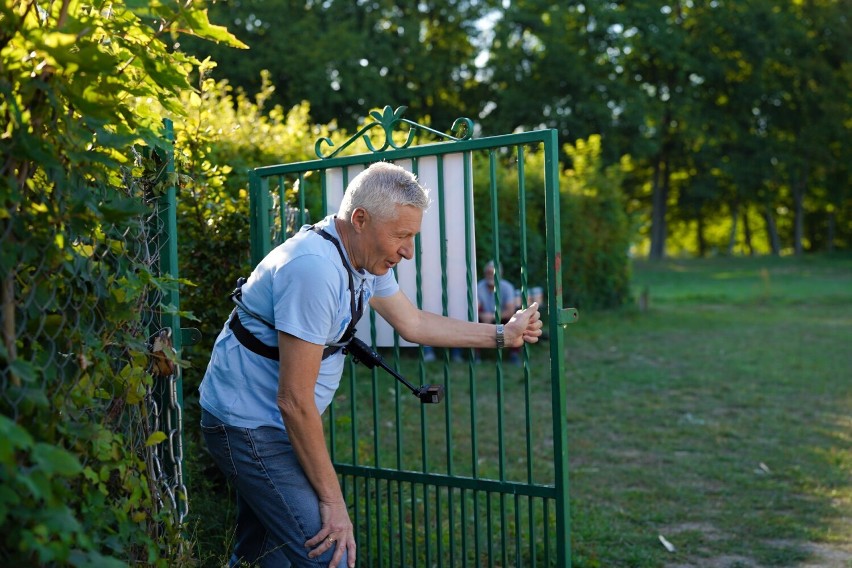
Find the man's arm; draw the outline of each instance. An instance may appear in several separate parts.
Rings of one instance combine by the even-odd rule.
[[[496,344],[495,326],[491,324],[470,322],[423,311],[416,308],[401,290],[393,295],[381,298],[373,297],[369,303],[405,340],[415,343],[439,347],[453,347],[494,348]],[[510,347],[520,347],[525,342],[532,343],[537,342],[541,332],[541,323],[536,303],[528,308],[515,312],[511,320],[505,327],[505,346]]]
[[[304,544],[310,548],[317,547],[308,555],[319,555],[335,544],[326,540],[331,535],[338,543],[331,565],[335,566],[346,549],[350,566],[355,566],[355,545],[353,529],[334,468],[327,451],[321,418],[315,403],[314,390],[322,358],[323,346],[310,343],[283,332],[279,332],[279,383],[277,401],[291,443],[301,466],[318,496],[322,523],[322,529]]]

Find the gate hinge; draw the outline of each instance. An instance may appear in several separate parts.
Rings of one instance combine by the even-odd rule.
[[[576,308],[563,308],[559,313],[558,317],[558,321],[559,325],[565,326],[569,324],[574,323],[578,320],[579,314]]]

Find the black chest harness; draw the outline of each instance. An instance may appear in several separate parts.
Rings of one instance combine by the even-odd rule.
[[[354,361],[362,363],[371,369],[378,365],[407,387],[423,403],[438,403],[444,398],[444,385],[423,385],[417,388],[387,364],[379,354],[355,336],[355,327],[363,314],[363,289],[360,290],[357,305],[355,297],[354,281],[340,244],[332,235],[314,225],[310,229],[335,245],[349,279],[351,321],[338,342],[326,346],[323,352],[323,360],[342,349],[352,355]],[[239,318],[235,307],[229,320],[229,326],[238,340],[244,347],[257,354],[273,360],[279,361],[279,347],[265,344],[244,327]],[[247,279],[240,277],[237,286],[230,296],[240,309],[262,322],[271,329],[275,330],[275,326],[250,310],[243,304],[241,287]]]
[[[313,225],[311,230],[334,244],[339,254],[349,280],[351,321],[337,343],[327,345],[323,352],[323,360],[334,354],[347,345],[354,336],[356,331],[355,327],[363,314],[363,289],[360,290],[358,301],[356,302],[353,276],[349,268],[339,241],[323,229]],[[277,345],[271,346],[264,343],[243,326],[235,308],[230,317],[228,325],[241,345],[257,354],[273,360],[279,360],[279,349]],[[230,296],[232,300],[241,309],[264,324],[271,329],[275,330],[275,326],[250,310],[243,304],[241,287],[246,281],[245,277],[240,277],[237,282],[237,286]]]

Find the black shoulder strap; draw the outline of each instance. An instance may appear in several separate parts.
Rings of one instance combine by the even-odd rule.
[[[355,334],[356,330],[355,327],[363,314],[363,290],[356,307],[354,285],[354,281],[343,251],[339,241],[330,234],[316,225],[312,225],[311,229],[325,239],[333,243],[338,251],[340,258],[349,280],[350,301],[351,319],[349,324],[338,342],[340,345],[327,346],[324,351],[323,358],[327,357],[338,351],[344,344],[348,343]]]
[[[349,324],[337,344],[326,346],[323,352],[323,360],[337,352],[354,337],[356,331],[355,327],[363,314],[363,290],[356,305],[354,285],[354,280],[339,241],[326,231],[313,224],[310,229],[334,244],[340,256],[343,266],[347,273],[349,282],[351,319]],[[262,342],[242,325],[235,309],[229,319],[229,326],[240,343],[252,352],[271,359],[279,360],[278,346],[270,346]],[[233,301],[247,313],[261,321],[270,328],[275,329],[273,325],[249,310],[241,302],[241,287],[245,282],[245,277],[238,280],[236,289],[230,295]]]

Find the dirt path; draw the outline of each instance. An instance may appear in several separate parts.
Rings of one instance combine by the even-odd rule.
[[[769,543],[776,547],[790,549],[795,548],[807,554],[809,559],[793,565],[797,568],[852,568],[852,543],[842,544],[807,543],[785,540],[780,540]],[[722,555],[714,557],[698,560],[694,563],[666,563],[663,568],[762,568],[761,564],[746,556],[734,555]]]

